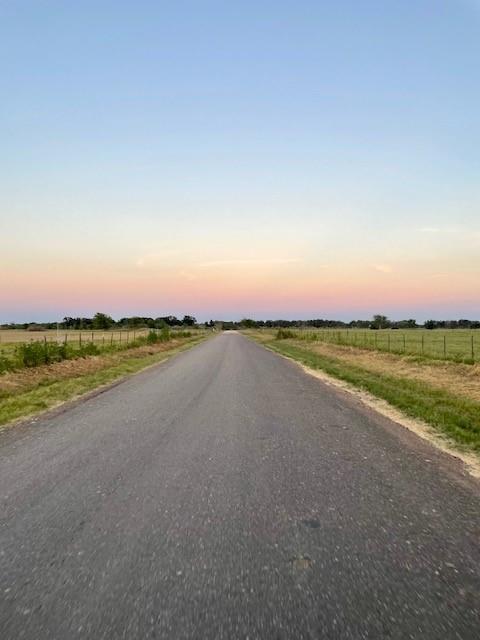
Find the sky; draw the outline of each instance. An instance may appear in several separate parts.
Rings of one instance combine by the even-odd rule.
[[[480,0],[205,1],[0,1],[0,322],[59,319],[102,311],[113,316],[191,314],[199,318],[367,318],[378,312],[393,318],[480,318]]]

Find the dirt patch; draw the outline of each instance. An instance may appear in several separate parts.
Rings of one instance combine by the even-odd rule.
[[[316,353],[337,358],[352,365],[356,365],[373,372],[418,380],[453,393],[480,402],[480,364],[472,365],[441,361],[421,362],[411,356],[404,356],[377,351],[367,351],[353,348],[321,343],[309,345],[309,349]]]
[[[291,558],[290,559],[290,563],[294,570],[298,571],[302,571],[312,568],[313,563],[312,559],[308,555],[304,554],[300,554]]]

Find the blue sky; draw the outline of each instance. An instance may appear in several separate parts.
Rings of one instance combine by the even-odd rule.
[[[0,113],[0,251],[0,321],[90,313],[100,304],[113,315],[132,313],[194,313],[200,316],[319,316],[352,317],[383,311],[393,316],[480,317],[480,3],[473,1],[425,1],[381,2],[47,2],[0,2],[0,61],[2,75]]]

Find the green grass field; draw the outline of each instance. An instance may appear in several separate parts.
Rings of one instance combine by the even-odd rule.
[[[325,330],[294,330],[286,329],[286,335],[292,335],[296,339],[308,342],[321,342],[351,346],[358,348],[379,350],[394,353],[416,355],[428,358],[450,360],[458,362],[471,363],[480,362],[480,330],[463,330],[459,329],[445,330],[424,330],[420,329],[392,330],[329,329]]]

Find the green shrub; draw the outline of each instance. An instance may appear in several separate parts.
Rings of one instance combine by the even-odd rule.
[[[190,337],[192,336],[192,332],[190,331],[177,331],[174,333],[174,337],[179,337],[183,338]]]
[[[77,352],[78,356],[83,357],[91,355],[98,355],[101,351],[101,350],[97,345],[92,342],[88,342],[88,343],[83,344]]]
[[[34,341],[29,343],[25,343],[18,346],[16,350],[16,356],[21,366],[28,367],[35,367],[43,364],[47,364],[65,359],[66,346],[62,344]]]
[[[166,342],[170,340],[171,338],[170,334],[170,330],[167,325],[167,327],[162,328],[162,329],[159,336],[159,341],[164,342]]]
[[[146,337],[146,342],[149,344],[154,344],[158,342],[159,340],[159,336],[155,330],[150,330],[147,336]]]
[[[4,353],[0,352],[0,374],[8,371],[14,368],[14,365],[11,360],[6,357]]]
[[[285,329],[280,329],[277,331],[276,338],[278,340],[289,339],[293,339],[297,337],[295,333],[293,331]]]

